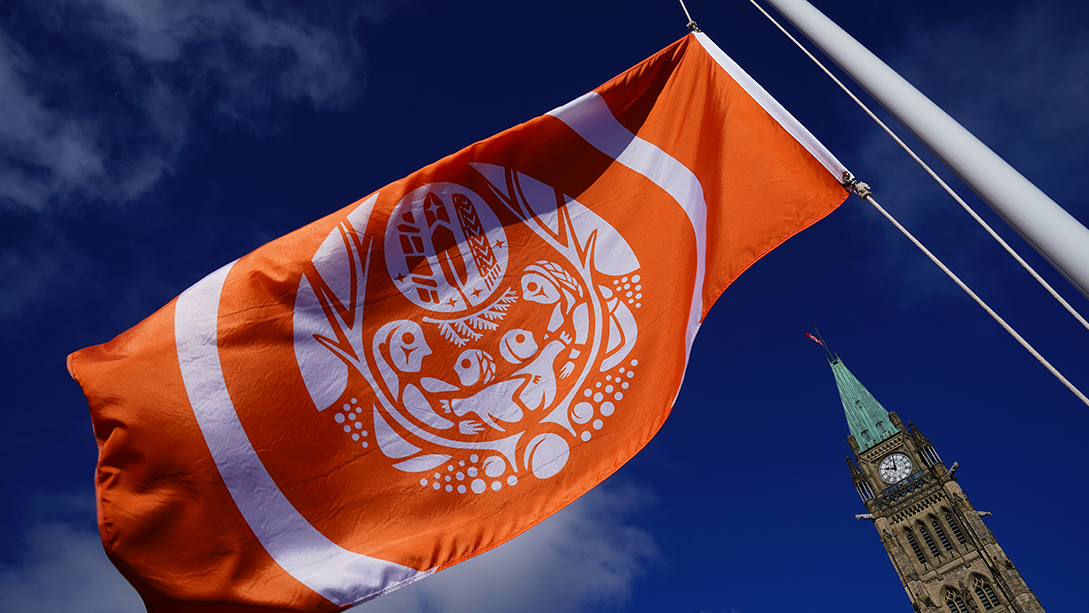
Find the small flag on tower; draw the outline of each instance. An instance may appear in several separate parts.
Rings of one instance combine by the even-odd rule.
[[[453,154],[215,271],[114,341],[71,354],[68,367],[88,398],[100,453],[96,480],[101,533],[106,551],[154,612],[281,610],[331,612],[378,596],[505,542],[567,505],[618,469],[657,433],[676,399],[698,324],[724,288],[765,253],[834,210],[848,195],[839,182],[845,170],[831,154],[701,32],[686,37],[593,91],[558,109]]]
[[[822,346],[824,346],[824,343],[817,337],[812,334],[807,332],[806,336]]]

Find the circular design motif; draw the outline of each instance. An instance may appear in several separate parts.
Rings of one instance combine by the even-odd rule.
[[[461,312],[485,303],[499,286],[507,268],[506,235],[494,213],[479,195],[463,187],[450,183],[431,183],[408,193],[395,208],[386,231],[385,259],[389,275],[400,292],[414,304],[427,310],[448,313]]]
[[[402,197],[388,217],[383,236],[376,238],[345,221],[329,235],[313,259],[314,270],[303,276],[296,301],[296,352],[305,384],[319,411],[332,406],[335,425],[349,434],[358,453],[385,460],[429,491],[448,494],[491,494],[522,485],[526,478],[550,479],[563,470],[580,447],[600,444],[639,364],[629,357],[639,337],[634,301],[650,288],[627,241],[604,219],[551,187],[514,171],[493,167],[505,179],[483,172],[492,189],[483,196],[458,184],[438,182],[420,186]],[[305,330],[299,305],[318,315],[320,323]],[[343,366],[361,376],[328,375]],[[317,366],[303,368],[304,358]]]
[[[577,424],[585,424],[592,419],[594,412],[594,406],[588,402],[579,402],[573,406],[571,420]]]

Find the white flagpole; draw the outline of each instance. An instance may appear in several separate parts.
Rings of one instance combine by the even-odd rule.
[[[871,52],[805,0],[766,0],[773,6],[888,111],[976,193],[1085,296],[1089,299],[1089,230]]]

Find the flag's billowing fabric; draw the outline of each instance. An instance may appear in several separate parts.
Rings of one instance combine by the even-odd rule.
[[[832,211],[845,197],[839,162],[705,37],[691,34],[584,97],[433,164],[212,273],[158,312],[112,341],[72,354],[68,366],[88,397],[100,453],[97,480],[101,536],[109,555],[154,611],[333,610],[372,598],[502,543],[549,516],[610,475],[647,443],[665,420],[681,383],[690,346],[703,315],[726,286],[763,254]]]

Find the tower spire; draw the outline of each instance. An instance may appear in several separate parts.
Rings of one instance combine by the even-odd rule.
[[[891,421],[888,412],[853,374],[847,368],[837,355],[829,359],[838,388],[851,434],[859,446],[859,451],[864,451],[891,437],[900,431]]]
[[[847,458],[851,479],[868,512],[854,517],[872,521],[916,613],[1044,613],[1042,606],[987,527],[961,487],[952,470],[947,469],[931,443],[913,424],[904,425],[895,412],[887,412],[834,354],[829,358],[852,436],[847,439],[855,455]]]

